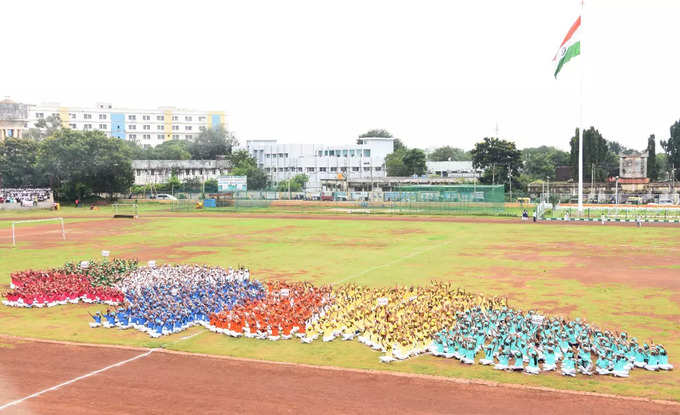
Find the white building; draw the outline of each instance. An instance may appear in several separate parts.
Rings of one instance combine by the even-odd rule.
[[[14,102],[9,99],[0,100],[0,141],[10,137],[18,138],[22,138],[24,132],[26,127],[28,114],[28,106],[24,104]]]
[[[169,182],[174,173],[181,183],[188,179],[197,179],[202,182],[211,179],[216,179],[223,175],[228,175],[231,166],[229,161],[225,160],[132,160],[132,167],[135,179],[134,185],[160,184]]]
[[[428,174],[443,177],[466,179],[474,179],[480,177],[480,170],[474,169],[472,161],[427,161],[426,164]]]
[[[190,140],[196,138],[203,129],[225,125],[224,112],[220,111],[200,111],[168,107],[160,107],[156,109],[138,109],[114,107],[111,103],[98,103],[92,107],[71,107],[63,106],[57,103],[46,103],[38,105],[30,105],[28,113],[28,127],[32,128],[38,120],[54,115],[59,116],[63,127],[81,131],[94,130],[100,130],[105,132],[110,136],[132,141],[146,147],[152,147],[169,140]]]
[[[317,192],[323,190],[320,181],[324,179],[351,178],[377,178],[386,176],[385,157],[394,151],[394,139],[373,137],[357,139],[356,144],[344,145],[298,144],[279,144],[274,140],[250,140],[246,142],[247,151],[257,160],[258,167],[264,170],[273,184],[289,179],[298,174],[305,174],[310,178],[305,189]]]

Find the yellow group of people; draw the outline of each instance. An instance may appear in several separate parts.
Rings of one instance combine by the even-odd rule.
[[[506,299],[472,294],[455,287],[449,282],[434,281],[423,287],[405,287],[371,288],[354,284],[349,284],[333,287],[332,293],[333,303],[324,307],[320,315],[308,323],[305,336],[301,341],[308,343],[320,337],[325,341],[331,341],[337,338],[350,341],[355,338],[374,349],[385,353],[381,360],[405,359],[428,351],[432,343],[433,335],[445,328],[453,327],[457,318],[457,314],[473,307],[481,307],[485,309],[496,309],[506,305]]]

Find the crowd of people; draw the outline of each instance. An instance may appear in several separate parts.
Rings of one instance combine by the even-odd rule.
[[[258,301],[243,303],[210,316],[209,330],[237,337],[244,335],[247,337],[272,340],[291,339],[293,335],[304,336],[307,322],[318,315],[321,309],[332,301],[330,286],[317,287],[307,282],[288,282],[275,280],[270,282],[266,282],[266,296]]]
[[[0,188],[0,203],[42,202],[51,200],[52,191],[48,188]]]
[[[93,286],[89,277],[81,274],[53,271],[25,271],[11,274],[11,289],[6,295],[6,300],[2,301],[6,306],[21,307],[49,307],[71,303],[77,303],[81,301],[87,303],[103,303],[111,305],[117,305],[123,302],[123,295],[117,288],[102,286]]]
[[[479,306],[457,313],[454,325],[435,334],[431,350],[434,355],[457,359],[466,364],[474,364],[479,354],[481,365],[491,365],[497,370],[519,371],[529,374],[559,370],[564,376],[589,375],[612,375],[618,377],[628,377],[630,370],[636,367],[652,371],[659,370],[670,370],[674,367],[669,363],[667,352],[663,345],[642,343],[622,332],[604,331],[579,319],[573,321],[557,318],[546,318],[531,311],[525,313],[505,307],[494,309],[484,309]]]
[[[308,325],[303,342],[309,343],[320,337],[324,341],[331,341],[337,338],[350,341],[355,338],[373,349],[385,352],[380,361],[389,362],[398,359],[405,359],[428,351],[432,341],[432,336],[444,327],[452,326],[455,322],[456,313],[473,306],[488,308],[498,307],[507,303],[504,298],[477,296],[455,287],[450,282],[432,282],[424,287],[415,287],[371,288],[353,284],[333,287],[333,303],[325,307],[322,314]]]
[[[529,374],[556,371],[566,376],[587,375],[610,375],[626,378],[635,367],[651,371],[672,369],[665,346],[652,342],[640,342],[626,333],[603,330],[579,319],[573,321],[510,308],[506,298],[476,295],[456,287],[451,283],[434,281],[425,286],[374,288],[353,284],[317,286],[308,282],[267,281],[263,283],[252,279],[247,268],[227,269],[202,265],[172,265],[137,267],[137,260],[115,260],[86,266],[69,263],[59,270],[18,272],[11,275],[11,289],[3,301],[4,305],[22,307],[50,307],[54,305],[79,302],[107,304],[111,307],[92,315],[91,327],[134,328],[155,337],[176,333],[198,324],[212,331],[232,336],[274,340],[299,337],[301,342],[310,343],[318,339],[327,342],[339,339],[350,341],[355,339],[381,353],[381,362],[401,360],[425,353],[458,360],[464,364],[492,365],[497,370],[519,371]]]
[[[141,267],[123,277],[116,287],[124,293],[125,305],[116,309],[93,315],[92,327],[106,327],[133,328],[145,332],[154,337],[176,333],[196,324],[208,326],[210,315],[261,299],[265,296],[264,287],[257,281],[250,281],[248,269],[228,269],[199,265],[162,265],[164,266]]]

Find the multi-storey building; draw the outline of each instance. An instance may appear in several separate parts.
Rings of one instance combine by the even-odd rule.
[[[1,141],[9,137],[22,138],[27,123],[28,113],[28,106],[24,104],[14,102],[9,99],[0,100],[0,141]]]
[[[256,159],[259,168],[263,169],[269,176],[273,184],[289,179],[298,174],[305,174],[310,178],[305,188],[309,191],[322,191],[321,179],[352,178],[378,178],[386,176],[385,157],[394,151],[394,139],[371,137],[358,139],[356,144],[350,145],[292,144],[279,144],[274,140],[250,140],[246,142],[247,151]]]
[[[61,121],[63,127],[75,130],[101,130],[111,136],[135,142],[142,146],[152,147],[169,140],[191,140],[197,137],[203,129],[225,125],[224,112],[218,111],[200,111],[168,107],[160,107],[156,109],[134,109],[113,107],[111,103],[98,103],[93,107],[68,107],[55,103],[47,103],[38,105],[31,105],[28,116],[28,126],[33,127],[38,120],[54,115],[58,116]]]

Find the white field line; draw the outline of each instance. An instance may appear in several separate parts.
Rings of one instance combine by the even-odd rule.
[[[449,245],[452,241],[449,241],[438,245],[432,246],[423,250],[415,252],[392,261],[379,265],[369,268],[359,273],[350,276],[340,280],[333,283],[333,285],[345,282],[352,279],[358,278],[369,273],[374,271],[378,269],[388,267],[405,260],[422,254],[429,251]]]
[[[131,358],[94,371],[67,381],[25,397],[5,404],[0,407],[0,411],[21,403],[27,400],[41,395],[47,392],[53,391],[70,384],[105,371],[115,367],[121,366],[137,359],[145,357],[151,354],[155,349],[148,350],[149,351]]]

